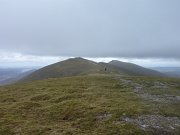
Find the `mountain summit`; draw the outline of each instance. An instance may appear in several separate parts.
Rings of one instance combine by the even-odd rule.
[[[161,73],[150,69],[144,68],[140,66],[131,63],[127,63],[119,61],[114,60],[108,63],[101,63],[103,62],[98,63],[79,57],[75,58],[72,58],[53,64],[40,69],[34,72],[22,80],[25,81],[29,81],[45,79],[50,78],[69,77],[74,76],[87,74],[96,73],[110,73],[131,75],[138,76],[164,76]]]
[[[63,61],[47,66],[36,71],[24,79],[26,81],[38,80],[50,78],[67,77],[79,75],[91,72],[99,71],[101,67],[101,66],[94,62],[89,60],[84,59],[80,57],[76,57],[78,58],[71,58],[67,60]]]

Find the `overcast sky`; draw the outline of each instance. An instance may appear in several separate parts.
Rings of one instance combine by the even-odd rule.
[[[135,63],[146,66],[180,66],[180,0],[0,0],[0,66],[24,66],[35,65],[33,66],[45,65],[71,57],[77,57],[75,56],[86,57],[98,61],[108,61],[112,59],[117,59]]]

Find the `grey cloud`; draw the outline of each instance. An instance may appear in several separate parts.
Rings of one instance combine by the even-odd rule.
[[[111,57],[144,58],[171,58],[180,59],[180,15],[179,0],[101,0],[33,0],[29,1],[23,0],[0,0],[0,50],[10,51],[33,55],[64,56],[100,57]]]

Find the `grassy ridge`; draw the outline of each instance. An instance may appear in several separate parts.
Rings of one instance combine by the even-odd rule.
[[[36,71],[22,80],[23,81],[29,81],[45,79],[50,78],[66,77],[75,76],[87,73],[96,72],[101,70],[102,68],[101,66],[96,63],[92,61],[87,60],[82,58],[73,58],[71,59],[70,59],[60,62],[47,66]]]
[[[114,60],[110,62],[109,63],[109,64],[117,67],[120,69],[121,69],[121,71],[130,75],[145,76],[157,76],[161,77],[165,76],[164,74],[157,71],[142,67],[138,65],[132,63],[128,63],[115,60]]]
[[[151,132],[146,132],[135,125],[124,122],[118,123],[121,117],[128,116],[135,117],[144,114],[153,114],[156,110],[155,106],[150,102],[145,101],[133,92],[132,88],[123,84],[120,80],[113,76],[109,75],[91,75],[87,76],[70,77],[58,79],[50,79],[22,84],[18,84],[4,87],[0,87],[0,134],[7,135],[16,134],[39,135],[50,135],[48,134],[56,135],[63,134],[61,135],[82,134],[92,135],[103,134],[109,135],[116,134],[143,134],[151,134]],[[160,109],[157,113],[165,115],[169,115],[177,116],[180,112],[178,112],[177,107],[169,106],[168,112]],[[136,77],[135,81],[141,80]]]
[[[30,75],[21,80],[24,81],[29,81],[45,79],[51,78],[68,77],[81,75],[85,75],[95,73],[105,73],[103,72],[110,73],[114,73],[124,75],[151,76],[163,76],[161,73],[148,69],[142,67],[134,64],[117,61],[113,61],[109,63],[102,63],[104,62],[97,63],[86,59],[80,58],[73,58],[63,61],[59,62],[45,67],[38,70],[34,72]]]

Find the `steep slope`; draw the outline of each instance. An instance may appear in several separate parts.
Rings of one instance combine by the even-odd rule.
[[[23,81],[27,81],[38,80],[50,78],[65,77],[80,75],[93,72],[98,72],[101,68],[101,66],[96,63],[92,61],[91,61],[81,58],[77,57],[79,58],[73,58],[60,62],[47,66],[34,72],[30,75],[27,77],[23,79]]]
[[[156,71],[146,68],[140,66],[135,64],[123,62],[115,60],[112,61],[108,63],[119,68],[120,71],[121,69],[121,71],[130,75],[134,75],[145,76],[157,76],[161,77],[165,76],[165,75],[157,71]]]

